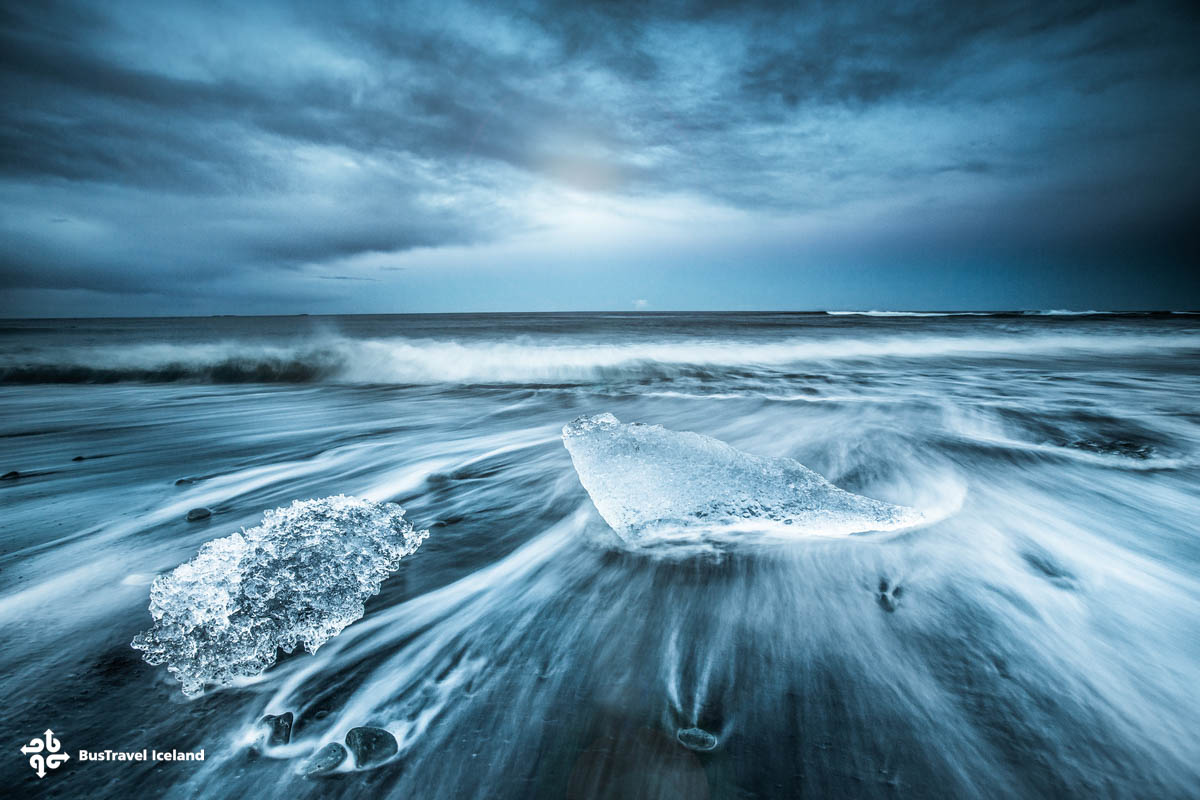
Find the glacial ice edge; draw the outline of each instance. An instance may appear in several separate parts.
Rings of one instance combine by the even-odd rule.
[[[256,676],[275,663],[278,648],[290,653],[302,645],[310,654],[364,614],[364,600],[378,592],[383,581],[429,536],[427,531],[416,531],[399,505],[341,496],[295,501],[289,506],[267,511],[258,526],[204,544],[193,559],[156,578],[151,588],[149,609],[155,625],[134,638],[132,644],[149,664],[166,665],[188,697],[201,693],[206,685],[226,685],[237,679]]]
[[[856,533],[895,530],[924,522],[926,516],[918,510],[864,497],[841,489],[794,459],[762,457],[744,453],[717,439],[692,432],[671,431],[658,425],[625,424],[609,413],[579,417],[563,428],[562,437],[580,480],[604,521],[625,541],[632,544],[774,536],[788,538],[844,536]]]

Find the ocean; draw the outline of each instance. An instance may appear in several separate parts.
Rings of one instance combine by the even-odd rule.
[[[905,314],[875,313],[604,313],[0,321],[0,727],[0,784],[18,796],[76,797],[885,798],[1198,798],[1200,787],[1200,316],[1180,313]],[[155,623],[148,608],[155,580],[194,558],[204,543],[256,528],[275,509],[341,495],[403,506],[406,520],[429,537],[395,563],[367,552],[378,540],[343,525],[303,568],[255,579],[300,581],[346,623],[315,651],[270,652],[265,669],[188,695],[166,666],[147,663],[131,642]],[[804,522],[760,536],[754,512],[721,535],[678,515],[702,492],[776,497],[792,459],[874,509],[905,509],[894,526],[822,528],[832,488],[802,495]],[[317,751],[363,726],[389,731],[398,751],[373,765],[305,776]],[[622,434],[583,454],[564,448],[563,426],[609,413]],[[71,758],[39,778],[22,746],[49,730]],[[81,760],[81,751],[204,753],[203,760]],[[659,506],[674,513],[670,536],[649,537],[628,519],[653,519]],[[293,714],[289,733],[271,742],[263,716]],[[220,617],[231,590],[204,584]],[[382,575],[376,595],[357,558]],[[194,636],[171,645],[202,650],[212,644]]]

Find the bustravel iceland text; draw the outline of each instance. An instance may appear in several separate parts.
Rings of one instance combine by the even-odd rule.
[[[189,752],[175,750],[165,751],[160,751],[152,749],[143,749],[139,751],[119,751],[107,750],[97,751],[79,750],[78,755],[79,761],[205,761],[205,754],[203,749]]]

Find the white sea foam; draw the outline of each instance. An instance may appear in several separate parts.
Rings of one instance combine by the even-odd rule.
[[[1094,310],[1047,309],[1049,310],[1034,310],[1021,312],[1028,316],[1082,316],[1105,315],[1119,313],[1117,312]]]

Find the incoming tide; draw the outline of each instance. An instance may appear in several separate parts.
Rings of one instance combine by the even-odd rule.
[[[0,322],[0,659],[4,785],[48,796],[280,797],[943,798],[1192,798],[1200,783],[1200,316],[1186,314],[872,314],[533,314],[9,321]],[[341,494],[405,507],[407,521],[430,534],[367,601],[363,615],[313,652],[279,653],[273,667],[189,697],[166,667],[145,663],[130,642],[154,623],[147,609],[154,580],[193,558],[203,543],[258,526],[268,510]],[[903,528],[820,536],[811,527],[767,538],[737,529],[719,538],[682,524],[652,547],[610,526],[596,508],[625,508],[616,492],[636,491],[639,514],[683,506],[712,464],[671,450],[677,432],[709,436],[748,456],[795,460],[841,489],[922,520]],[[595,474],[619,476],[629,463],[670,480],[583,487],[561,433],[574,419],[604,415],[661,428],[665,451],[597,449]],[[390,732],[397,749],[378,764],[305,777],[316,752],[362,725]],[[71,759],[39,780],[17,748],[50,728]],[[203,760],[81,762],[78,751],[204,752]],[[740,491],[756,492],[755,459],[726,458]],[[292,713],[289,735],[271,741],[260,719]]]

